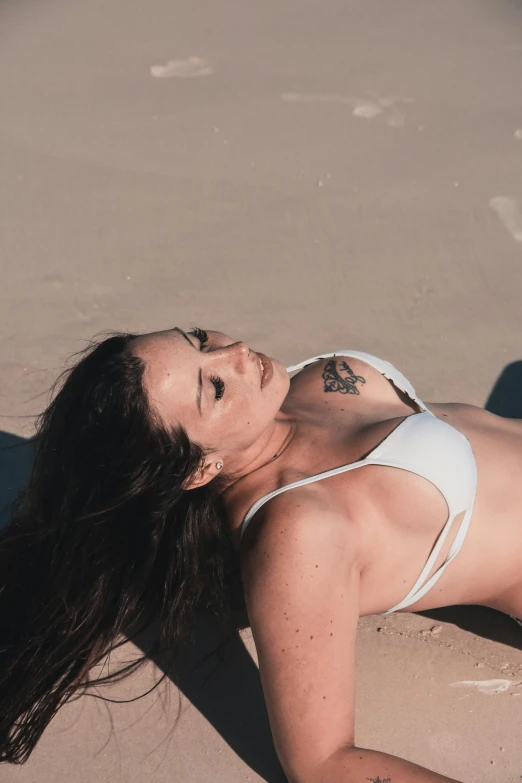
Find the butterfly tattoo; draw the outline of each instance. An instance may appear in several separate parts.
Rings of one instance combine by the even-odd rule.
[[[322,375],[325,382],[324,392],[339,392],[342,394],[352,394],[359,395],[360,391],[356,386],[357,382],[363,384],[366,382],[364,378],[355,374],[345,361],[338,362],[334,360],[329,360]],[[339,369],[336,367],[339,363]]]

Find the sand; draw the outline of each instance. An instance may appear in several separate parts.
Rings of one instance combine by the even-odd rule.
[[[329,349],[356,348],[388,358],[404,371],[424,400],[487,403],[501,413],[521,417],[522,165],[522,5],[514,0],[397,0],[205,3],[150,1],[7,0],[0,7],[0,175],[0,301],[0,446],[22,443],[33,432],[33,416],[46,405],[48,389],[69,355],[99,331],[114,329],[143,331],[193,325],[219,329],[289,364]],[[357,670],[357,743],[403,756],[463,781],[513,783],[521,777],[522,629],[496,613],[469,608],[425,616],[412,614],[361,620]],[[224,660],[211,659],[195,679],[188,676],[177,722],[178,690],[174,684],[133,704],[114,705],[84,698],[62,709],[26,766],[0,768],[0,783],[179,781],[183,783],[281,779],[267,727],[249,630],[242,645],[233,646]],[[2,500],[24,480],[24,450],[1,451]],[[149,687],[156,673],[153,664],[110,694],[128,699]]]

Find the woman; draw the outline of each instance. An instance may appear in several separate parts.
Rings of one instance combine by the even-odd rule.
[[[5,580],[0,602],[4,638],[0,650],[0,750],[5,761],[24,762],[59,706],[86,681],[88,673],[130,628],[142,628],[159,612],[161,629],[158,644],[174,651],[190,625],[196,603],[204,596],[218,610],[226,608],[228,594],[224,578],[228,540],[240,555],[245,597],[276,749],[290,782],[391,781],[433,783],[450,779],[387,754],[354,746],[354,651],[359,616],[403,609],[424,610],[451,604],[484,604],[522,618],[522,529],[518,523],[521,498],[522,425],[465,404],[431,404],[426,408],[405,377],[388,363],[357,351],[330,353],[288,368],[222,333],[175,329],[144,335],[114,335],[90,349],[71,371],[38,424],[38,451],[30,482],[0,543],[0,567]]]

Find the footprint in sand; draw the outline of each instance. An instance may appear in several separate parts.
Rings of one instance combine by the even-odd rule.
[[[395,96],[380,98],[373,100],[362,99],[347,95],[294,93],[283,93],[279,96],[284,102],[318,104],[346,105],[352,107],[352,116],[363,119],[371,120],[380,115],[388,127],[402,127],[406,120],[404,112],[399,109],[397,104],[409,104],[414,102],[414,98],[403,98]]]
[[[461,688],[473,688],[486,695],[494,695],[502,693],[508,690],[512,686],[519,686],[521,681],[513,681],[506,679],[492,679],[490,680],[468,681],[459,681],[450,683],[450,687]]]
[[[158,78],[192,78],[210,75],[214,73],[214,68],[208,61],[194,56],[184,60],[171,60],[163,65],[154,65],[150,67],[150,72],[153,77]]]
[[[505,196],[497,196],[490,199],[489,204],[491,208],[495,212],[506,229],[517,242],[522,242],[522,217],[517,202],[512,198]]]

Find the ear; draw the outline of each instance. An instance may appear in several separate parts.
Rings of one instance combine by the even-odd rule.
[[[224,462],[217,456],[212,462],[208,462],[197,470],[186,482],[183,486],[183,489],[190,490],[206,485],[222,472],[216,465]]]

